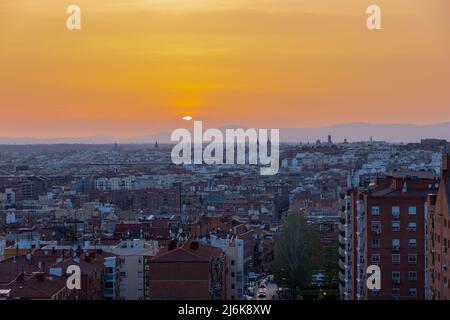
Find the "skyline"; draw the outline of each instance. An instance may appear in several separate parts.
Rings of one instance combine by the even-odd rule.
[[[123,1],[83,0],[75,1],[82,9],[82,31],[68,31],[65,27],[67,1],[45,0],[38,2],[4,0],[0,5],[0,69],[0,109],[5,120],[0,129],[0,137],[17,137],[56,138],[107,135],[123,138],[159,133],[183,126],[181,118],[189,115],[216,127],[236,123],[257,128],[321,127],[353,122],[422,124],[440,123],[450,120],[450,94],[447,89],[450,79],[449,4],[442,0],[422,1],[416,0],[376,1],[381,6],[383,31],[367,31],[365,10],[372,1],[343,0],[338,5],[331,0],[199,1]]]
[[[352,142],[368,141],[372,139],[375,141],[382,141],[395,144],[402,143],[420,142],[423,139],[437,139],[450,141],[450,121],[428,125],[396,124],[349,123],[319,127],[287,128],[279,128],[280,132],[280,142],[287,143],[315,143],[317,140],[326,141],[329,135],[332,139],[333,143],[341,143],[345,141]],[[111,135],[100,135],[48,138],[22,137],[4,137],[0,136],[0,145],[55,144],[111,144],[115,143],[126,144],[152,144],[156,142],[174,144],[171,140],[171,131],[162,131],[157,133],[141,135],[123,138]],[[224,133],[226,129],[236,129],[240,128],[246,130],[251,128],[236,124],[223,126],[218,129]],[[193,130],[192,125],[193,121],[188,121],[184,120],[185,125],[181,128],[187,129],[192,134]],[[204,130],[213,128],[205,123]],[[256,128],[259,129],[271,129],[269,128]]]

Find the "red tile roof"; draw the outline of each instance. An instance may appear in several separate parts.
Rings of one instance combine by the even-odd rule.
[[[156,256],[152,258],[151,262],[158,263],[164,263],[187,262],[211,262],[213,258],[221,255],[221,249],[201,244],[198,244],[198,249],[193,249],[196,245],[191,245],[194,241],[186,241],[183,245],[171,250],[167,248],[162,249]]]

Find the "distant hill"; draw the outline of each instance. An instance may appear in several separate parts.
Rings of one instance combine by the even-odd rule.
[[[418,142],[422,139],[427,138],[436,138],[450,140],[450,122],[426,125],[392,124],[382,124],[354,123],[321,127],[317,128],[284,128],[280,129],[281,142],[314,142],[318,139],[326,142],[328,135],[331,135],[333,142],[342,142],[346,138],[349,142],[356,141],[368,141],[371,136],[373,140],[392,142]],[[121,139],[110,136],[94,136],[69,138],[49,139],[41,139],[29,137],[0,137],[0,144],[98,144],[121,143],[156,143],[171,143],[170,138],[171,132],[160,132],[160,133]],[[228,128],[239,128],[234,125],[221,128],[222,131]]]

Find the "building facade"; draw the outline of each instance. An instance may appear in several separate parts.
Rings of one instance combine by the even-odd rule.
[[[148,274],[149,294],[151,300],[206,300],[225,299],[227,295],[227,285],[226,281],[227,269],[227,262],[225,253],[221,249],[201,244],[198,241],[192,240],[179,244],[174,241],[168,247],[163,249],[150,261]]]
[[[365,190],[349,190],[341,199],[341,204],[339,230],[339,243],[340,293],[342,299],[422,299],[426,298],[427,278],[427,244],[425,235],[428,223],[428,200],[429,194],[436,194],[438,186],[437,180],[431,179],[422,179],[415,177],[387,177],[378,179]],[[378,265],[381,270],[381,289],[368,290],[366,284],[367,275],[366,270],[369,265]]]
[[[441,179],[437,195],[430,195],[428,200],[429,206],[429,219],[427,239],[428,243],[428,286],[429,288],[427,298],[431,300],[450,300],[449,279],[450,275],[448,269],[450,261],[450,253],[448,249],[450,245],[450,155],[445,155],[442,162]]]

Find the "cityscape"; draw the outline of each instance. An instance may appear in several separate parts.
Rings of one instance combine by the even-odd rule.
[[[175,165],[170,160],[171,145],[155,142],[150,144],[58,145],[1,145],[0,156],[0,299],[109,300],[333,300],[449,299],[447,270],[450,223],[448,219],[450,151],[446,140],[424,139],[416,143],[394,144],[381,141],[335,142],[329,135],[325,140],[307,144],[280,144],[280,171],[274,176],[260,176],[258,167],[247,165]],[[380,268],[380,288],[370,290],[366,285],[366,268],[374,265]],[[80,266],[81,274],[79,289],[71,290],[67,285],[70,265]]]

